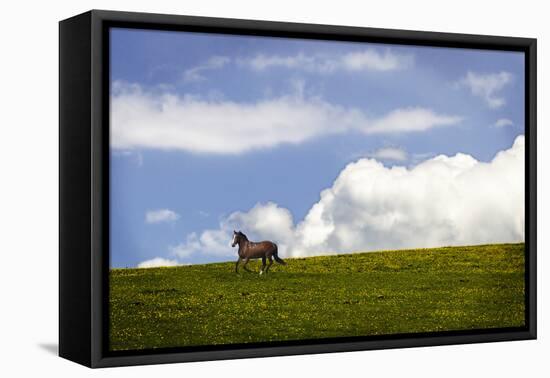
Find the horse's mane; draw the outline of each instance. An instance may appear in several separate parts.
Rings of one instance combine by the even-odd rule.
[[[238,231],[238,234],[246,240],[248,241],[249,240],[245,234],[240,231]]]

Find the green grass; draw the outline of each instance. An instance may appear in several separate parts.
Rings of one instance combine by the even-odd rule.
[[[273,265],[268,275],[243,272],[234,274],[234,262],[149,269],[113,269],[110,273],[110,350],[132,350],[137,349],[338,337],[524,326],[524,244],[492,245],[378,252],[293,259],[286,259],[288,266]],[[258,273],[260,264],[256,262],[248,265]]]

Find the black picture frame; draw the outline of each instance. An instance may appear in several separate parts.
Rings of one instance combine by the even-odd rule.
[[[61,21],[59,25],[59,186],[59,356],[90,367],[101,367],[288,355],[502,341],[536,339],[536,303],[536,39],[397,30],[356,27],[275,22],[92,10],[83,14]],[[526,327],[517,328],[476,330],[334,339],[192,348],[176,348],[125,353],[108,352],[107,344],[109,245],[109,93],[109,28],[114,26],[142,29],[196,31],[212,33],[385,43],[392,44],[516,51],[525,52],[525,100],[526,172],[525,191],[526,226],[525,290]]]

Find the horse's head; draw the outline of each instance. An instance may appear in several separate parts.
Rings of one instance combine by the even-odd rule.
[[[233,231],[232,246],[233,247],[237,246],[236,245],[239,241],[239,234],[235,231]]]
[[[247,240],[247,238],[245,234],[244,234],[240,231],[235,231],[233,232],[232,247],[234,247],[242,241]]]

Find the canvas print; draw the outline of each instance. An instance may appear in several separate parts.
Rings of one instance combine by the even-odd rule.
[[[525,327],[525,55],[521,52],[153,30],[110,28],[110,173],[108,343],[111,352],[120,352],[216,346],[255,345],[440,332],[507,329]]]

